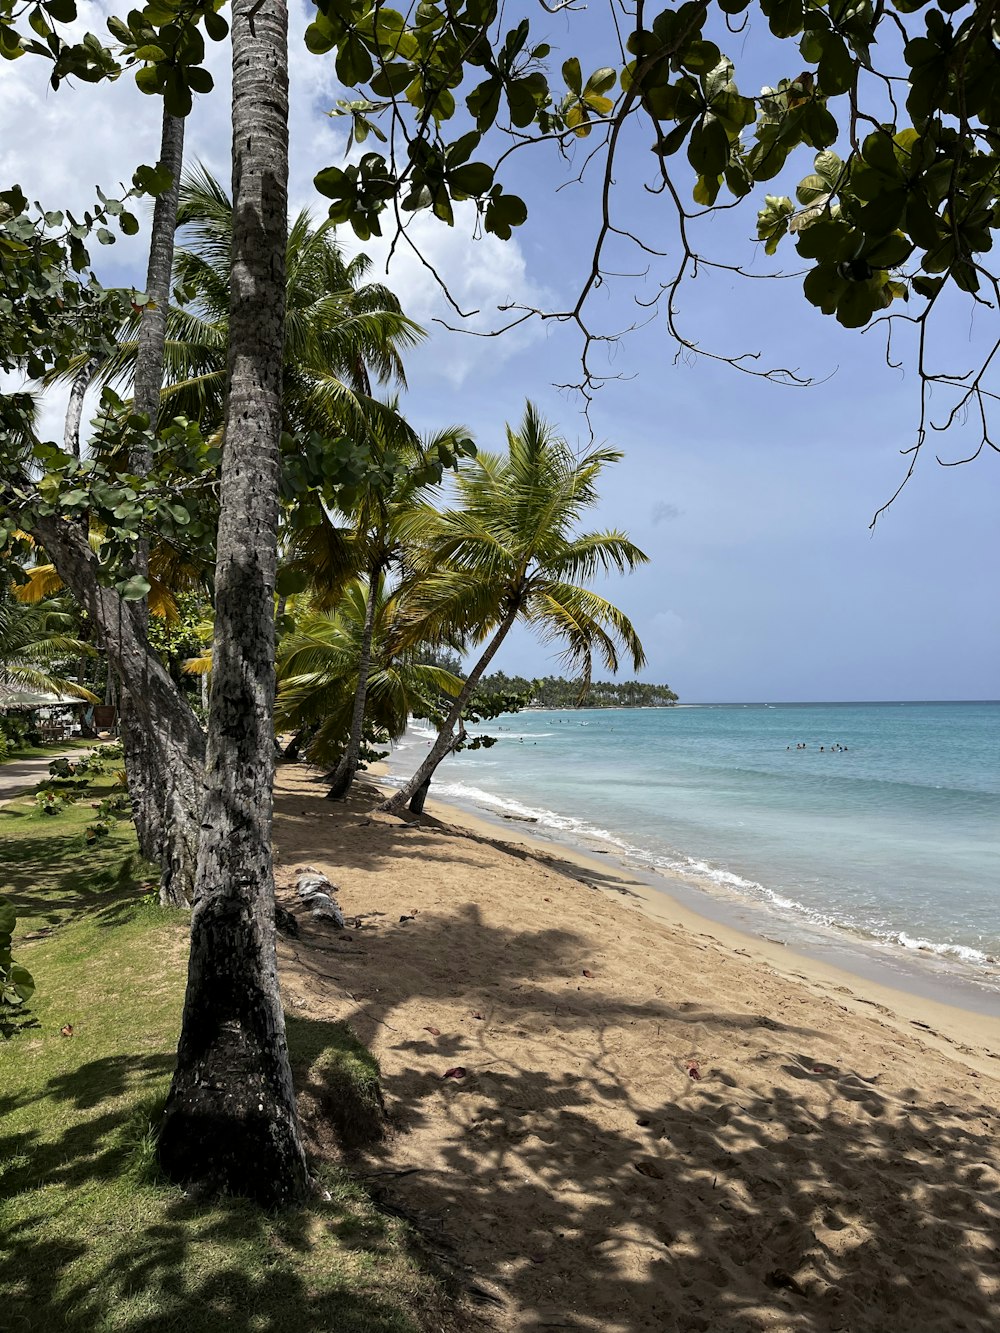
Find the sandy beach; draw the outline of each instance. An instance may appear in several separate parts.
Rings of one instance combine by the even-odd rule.
[[[357,1164],[455,1276],[467,1302],[468,1328],[747,1333],[782,1330],[942,1333],[1000,1327],[1000,1021],[873,984],[699,917],[610,864],[532,844],[520,826],[503,832],[430,801],[426,818],[413,826],[372,812],[374,789],[362,785],[346,805],[329,803],[304,768],[283,767],[277,777],[275,835],[280,902],[299,916],[300,939],[279,941],[283,988],[290,1013],[346,1020],[381,1060],[392,1131],[384,1148]],[[313,865],[332,879],[349,924],[343,933],[307,918],[293,892],[295,868]]]

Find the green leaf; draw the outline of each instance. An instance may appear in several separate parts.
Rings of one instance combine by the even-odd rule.
[[[562,65],[562,74],[568,88],[579,96],[582,92],[582,75],[580,61],[575,57],[571,57]]]
[[[664,156],[669,156],[677,152],[684,143],[693,124],[693,119],[685,119],[666,135],[661,137],[657,144],[653,146],[653,151]]]
[[[856,65],[843,39],[837,33],[829,32],[824,36],[822,52],[817,71],[820,88],[826,96],[835,96],[844,93],[853,85],[856,72]]]
[[[138,219],[131,212],[123,211],[119,216],[119,225],[123,234],[131,236],[137,234],[140,228]]]
[[[843,171],[843,162],[837,154],[830,149],[817,154],[814,163],[815,173],[825,182],[827,189],[832,190],[840,181]]]
[[[615,84],[617,80],[616,71],[610,67],[602,67],[591,74],[583,91],[585,95],[589,94],[600,95],[606,94]]]
[[[825,314],[834,314],[837,309],[837,304],[847,288],[847,282],[838,273],[835,265],[822,264],[811,270],[804,280],[803,287],[806,298],[814,305],[819,307]]]
[[[886,131],[874,131],[866,137],[862,146],[862,155],[866,163],[892,179],[898,179],[902,175],[896,153],[896,148],[892,136]]]
[[[908,259],[913,250],[913,245],[903,233],[898,231],[885,237],[864,252],[864,257],[874,269],[886,269],[897,268]]]
[[[141,575],[133,575],[129,579],[116,583],[115,587],[124,601],[137,601],[146,597],[150,590],[150,582]]]
[[[133,184],[144,193],[157,196],[165,192],[170,186],[172,182],[172,174],[169,169],[142,165],[133,173]]]
[[[729,160],[730,152],[730,143],[724,127],[714,114],[708,112],[692,132],[687,151],[687,157],[690,164],[700,176],[718,177],[722,175]]]
[[[697,74],[706,74],[719,66],[721,53],[718,47],[712,42],[704,40],[696,40],[687,45],[679,54],[679,59],[683,67]]]
[[[902,188],[884,190],[860,209],[856,218],[869,236],[881,236],[896,230],[902,221],[907,202],[907,191]]]
[[[747,158],[748,169],[755,180],[761,182],[773,179],[781,170],[788,154],[788,148],[776,142],[772,143],[758,142]]]
[[[803,108],[802,125],[802,137],[806,142],[819,149],[827,148],[838,139],[839,129],[836,119],[830,111],[819,102],[813,101]]]
[[[187,69],[187,78],[191,90],[199,94],[207,94],[212,91],[214,84],[213,76],[208,70],[200,66],[192,66]]]
[[[10,900],[5,897],[0,897],[0,934],[8,936],[12,935],[16,924],[17,915],[16,910]]]
[[[803,179],[796,189],[796,196],[800,204],[807,205],[814,203],[817,199],[827,197],[831,191],[827,181],[817,174],[811,174]]]
[[[493,170],[489,165],[479,162],[474,162],[458,167],[449,173],[449,180],[454,193],[471,197],[483,196],[492,188],[494,175]]]
[[[21,1002],[25,1002],[29,999],[36,989],[33,977],[23,966],[14,963],[9,970],[9,984],[12,988]]]
[[[135,82],[140,91],[148,95],[157,95],[160,91],[164,78],[163,72],[154,65],[146,65],[137,69],[135,73]]]
[[[228,36],[229,26],[225,18],[221,15],[212,10],[207,10],[204,15],[205,30],[212,41],[222,41]]]
[[[878,293],[869,283],[848,283],[836,309],[836,316],[839,323],[845,327],[852,328],[862,327],[870,320],[876,309],[883,305]]]

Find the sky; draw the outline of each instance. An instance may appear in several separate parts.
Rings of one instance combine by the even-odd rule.
[[[677,356],[661,306],[649,306],[677,257],[676,221],[664,199],[643,190],[652,155],[639,143],[627,146],[616,179],[616,221],[668,256],[664,260],[625,246],[610,254],[608,267],[623,275],[598,290],[590,310],[601,333],[642,326],[597,351],[611,376],[595,396],[587,421],[579,394],[558,387],[580,380],[581,339],[568,324],[535,321],[494,339],[447,331],[439,321],[459,323],[427,271],[404,245],[386,279],[430,336],[407,360],[405,411],[422,431],[461,421],[483,448],[502,445],[504,422],[517,422],[529,397],[575,446],[595,440],[622,449],[625,458],[606,472],[591,526],[623,528],[651,558],[642,570],[599,587],[632,617],[647,650],[643,680],[671,685],[685,702],[997,698],[1000,694],[1000,602],[991,583],[999,547],[1000,459],[991,452],[965,467],[941,468],[932,456],[961,457],[969,432],[933,437],[908,486],[871,531],[871,518],[901,482],[917,419],[917,380],[906,344],[895,347],[903,368],[889,369],[879,334],[844,330],[805,303],[798,279],[767,282],[703,270],[676,300],[683,332],[713,351],[761,353],[757,367],[787,366],[816,381],[810,387],[786,388],[701,357]],[[505,185],[527,199],[530,221],[508,242],[476,237],[472,206],[460,207],[454,229],[420,216],[410,234],[463,309],[481,312],[463,326],[483,332],[500,326],[504,304],[555,310],[571,308],[590,264],[596,226],[595,176],[576,184],[588,140],[568,165],[546,146],[513,155]],[[158,150],[160,105],[137,91],[128,76],[110,86],[49,89],[44,62],[27,57],[5,67],[0,86],[0,178],[51,208],[85,209],[99,184],[109,195]],[[346,123],[326,114],[341,96],[330,57],[312,57],[302,45],[306,6],[291,0],[291,207],[325,212],[311,178],[346,154]],[[187,126],[187,156],[229,181],[227,47],[209,50],[217,89],[197,101]],[[774,269],[753,242],[757,194],[698,233],[711,253],[760,273]],[[552,16],[533,8],[533,31],[553,44],[555,66],[579,53],[586,70],[610,62],[600,33],[575,12]],[[956,305],[940,331],[938,349],[951,370],[969,365],[998,315]],[[139,236],[94,252],[103,282],[143,285],[148,216]],[[748,71],[740,82],[750,92],[786,73],[752,32],[719,44]],[[560,670],[550,649],[518,629],[494,663],[510,674],[541,675]],[[107,5],[83,3],[80,27],[103,31]],[[58,436],[63,403],[53,398],[44,418]],[[374,276],[383,276],[387,245],[373,252]],[[791,172],[791,185],[811,168],[806,157]],[[777,258],[793,269],[793,250]]]

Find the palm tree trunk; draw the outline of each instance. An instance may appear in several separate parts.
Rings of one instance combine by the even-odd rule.
[[[327,799],[342,799],[346,797],[353,782],[359,764],[368,681],[371,668],[372,646],[382,566],[380,562],[376,562],[369,571],[369,587],[360,649],[358,681],[354,699],[351,723],[347,747],[333,774],[331,787],[327,794]]]
[[[167,315],[170,297],[179,192],[183,165],[184,119],[171,116],[164,108],[162,122],[160,157],[157,166],[171,172],[171,185],[155,199],[146,282],[147,303],[140,323],[133,388],[134,411],[147,415],[151,428],[155,429],[159,412],[165,349]],[[151,453],[147,444],[132,452],[129,463],[133,471],[145,476],[151,464]]]
[[[171,185],[155,199],[146,281],[147,304],[141,318],[133,386],[134,411],[145,415],[155,430],[159,409],[180,180],[183,162],[184,120],[171,116],[163,109],[159,166],[171,172]],[[168,789],[167,807],[171,805],[166,757],[158,743],[156,731],[150,732],[143,717],[144,703],[126,685],[121,694],[119,712],[130,793],[141,843],[160,844],[173,816],[163,804],[163,790]],[[191,906],[190,883],[182,885],[174,874],[166,873],[160,879],[161,906]],[[129,468],[138,477],[148,476],[152,463],[152,450],[145,440],[130,450]],[[133,558],[134,572],[146,577],[149,569],[149,541],[144,537],[137,542]],[[145,638],[148,624],[148,602],[144,599],[130,606],[137,632]],[[190,851],[196,852],[197,838]]]
[[[100,364],[98,357],[92,357],[79,369],[73,380],[67,405],[64,432],[64,447],[66,452],[79,460],[80,454],[80,429],[85,396],[92,379]]]
[[[481,677],[516,620],[521,604],[516,601],[507,613],[465,682],[425,759],[405,785],[377,807],[382,812],[399,815],[406,804],[412,801],[421,792],[419,808],[411,807],[418,814],[422,809],[427,787],[436,768],[452,749],[455,742],[454,733],[461,720],[462,713]]]
[[[236,0],[232,8],[234,216],[226,425],[220,494],[212,696],[209,716],[206,782],[187,988],[176,1068],[159,1136],[159,1160],[168,1177],[279,1206],[303,1199],[309,1182],[296,1111],[276,968],[271,837],[274,758],[274,589],[276,570],[287,193],[288,70],[285,0]]]

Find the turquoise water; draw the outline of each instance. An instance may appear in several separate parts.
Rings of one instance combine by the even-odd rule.
[[[672,709],[532,711],[499,719],[484,729],[501,739],[495,747],[455,756],[440,767],[431,792],[442,800],[535,822],[531,831],[615,855],[634,866],[680,876],[689,887],[759,909],[762,933],[779,922],[790,942],[837,933],[888,951],[905,951],[973,972],[985,986],[1000,983],[1000,703],[877,703],[861,704],[680,706]],[[396,774],[412,771],[432,734],[418,725],[402,740],[389,765]]]

